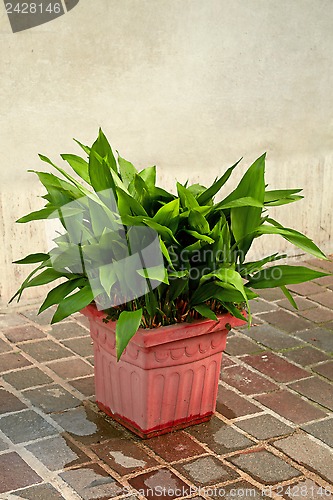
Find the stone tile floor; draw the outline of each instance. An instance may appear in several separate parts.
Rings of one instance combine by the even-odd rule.
[[[151,499],[185,497],[200,498],[249,498],[320,499],[332,497],[333,469],[333,360],[333,275],[308,284],[302,284],[291,287],[300,310],[294,311],[279,290],[267,290],[262,293],[262,299],[253,301],[254,320],[251,329],[244,327],[230,333],[222,366],[216,414],[210,422],[143,442],[106,417],[94,406],[93,353],[86,319],[78,315],[53,327],[49,327],[50,312],[37,317],[34,310],[0,315],[0,499],[68,499],[147,498]],[[310,260],[307,265],[333,272],[333,262]]]

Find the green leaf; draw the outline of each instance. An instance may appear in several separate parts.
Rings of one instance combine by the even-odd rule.
[[[195,210],[190,210],[188,220],[189,224],[193,229],[201,234],[206,234],[210,232],[210,227],[208,222],[204,216],[197,210],[193,209]]]
[[[249,309],[248,300],[241,275],[236,271],[230,268],[222,267],[216,271],[203,276],[200,280],[200,283],[202,283],[208,279],[215,277],[222,281],[231,285],[240,292],[244,299]],[[251,317],[249,313],[249,321],[251,321]]]
[[[145,218],[144,217],[143,221],[147,226],[155,230],[158,234],[162,236],[165,241],[168,242],[175,241],[178,245],[178,241],[175,238],[173,233],[169,228],[162,225],[158,223],[151,219]]]
[[[42,312],[53,305],[58,304],[68,295],[74,290],[78,287],[84,285],[86,280],[83,278],[79,278],[77,279],[69,280],[59,285],[53,289],[48,293],[46,298],[39,309],[38,314]]]
[[[252,276],[246,285],[255,289],[272,288],[284,286],[290,284],[298,284],[328,275],[327,273],[322,272],[311,269],[304,266],[298,266],[281,265],[277,266],[273,266],[262,270]]]
[[[327,258],[323,252],[315,245],[313,241],[301,233],[291,229],[280,226],[262,224],[261,226],[257,228],[256,232],[258,235],[265,234],[276,234],[280,235],[285,239],[299,248],[312,255],[318,258],[327,260]]]
[[[202,241],[206,242],[210,244],[214,243],[214,239],[213,239],[206,235],[201,234],[196,231],[189,230],[185,230],[185,232],[189,234],[195,238],[201,241]]]
[[[170,301],[172,301],[179,297],[184,291],[187,288],[188,284],[188,279],[186,279],[182,277],[179,278],[170,280],[169,291],[169,297]]]
[[[142,309],[139,309],[135,311],[122,311],[117,321],[116,326],[116,342],[117,360],[119,360],[124,350],[131,339],[135,334],[140,326],[142,315]]]
[[[280,287],[282,291],[292,306],[296,309],[298,309],[298,307],[293,297],[289,291],[285,286],[282,286]]]
[[[89,156],[90,152],[90,150],[91,148],[81,143],[81,142],[74,138],[73,140],[85,151],[88,156]]]
[[[12,296],[9,301],[9,305],[16,297],[18,297],[17,301],[18,303],[20,299],[24,290],[32,277],[33,276],[41,269],[48,266],[46,265],[51,262],[49,260],[45,260],[31,272],[23,282],[20,287],[13,296]]]
[[[195,197],[191,192],[191,191],[184,187],[184,186],[177,182],[177,189],[178,195],[180,199],[181,204],[184,209],[194,209],[200,206],[199,205],[199,204]]]
[[[194,309],[202,316],[212,320],[218,321],[218,319],[215,314],[205,303],[194,306],[193,309]]]
[[[53,163],[50,159],[43,155],[39,154],[39,158],[43,161],[51,165],[59,172],[69,181],[84,195],[90,192],[84,188],[78,181],[71,176],[64,170]]]
[[[175,199],[161,207],[154,216],[153,220],[158,223],[169,228],[172,232],[176,232],[178,227],[179,215],[179,199]]]
[[[164,256],[171,268],[172,269],[174,269],[174,266],[172,261],[168,250],[164,242],[160,236],[159,237],[160,245],[163,256]]]
[[[37,253],[35,254],[31,254],[22,259],[12,262],[15,264],[31,264],[36,263],[43,262],[48,259],[49,259],[49,254],[41,253]]]
[[[206,205],[217,193],[227,181],[231,175],[236,166],[238,165],[242,158],[239,160],[232,166],[217,180],[207,189],[201,193],[197,196],[197,200],[200,205]]]
[[[234,305],[232,303],[224,302],[223,305],[227,311],[231,313],[231,315],[241,320],[246,321],[246,319],[238,308]],[[251,319],[250,313],[249,315],[248,321],[250,325]]]
[[[117,173],[117,163],[115,158],[111,147],[108,141],[101,128],[100,127],[98,137],[91,149],[94,149],[95,153],[97,153],[106,163],[107,167],[111,169]],[[90,153],[91,155],[91,150]]]
[[[35,286],[39,286],[47,284],[55,280],[63,277],[64,273],[56,271],[51,268],[45,269],[42,273],[37,276],[33,278],[26,284],[26,288]]]
[[[151,268],[146,268],[138,270],[137,271],[138,274],[143,277],[150,280],[154,280],[162,282],[168,285],[169,283],[167,270],[163,266],[159,265],[160,266],[149,267]]]
[[[85,160],[79,156],[71,154],[61,154],[62,159],[68,162],[68,163],[71,167],[83,180],[89,184],[90,184],[89,167],[89,163]]]
[[[187,186],[187,188],[194,196],[198,198],[198,196],[202,193],[207,189],[205,186],[198,184],[193,184],[189,186]]]
[[[276,206],[285,204],[293,202],[299,200],[303,198],[303,196],[295,196],[295,194],[303,190],[301,189],[287,189],[285,190],[275,190],[265,191],[264,204],[267,206]]]
[[[241,260],[243,261],[247,252],[252,244],[253,236],[248,236],[260,225],[261,219],[261,215],[262,209],[259,207],[247,206],[245,207],[231,208],[231,229],[238,244]],[[235,190],[226,198],[220,203],[225,205],[241,198],[250,197],[256,200],[262,205],[264,201],[265,185],[264,175],[265,169],[265,153],[253,163],[246,172]]]
[[[122,216],[127,215],[131,216],[132,214],[136,216],[147,216],[147,212],[139,202],[134,198],[123,190],[117,186],[118,205],[119,213]]]
[[[69,296],[62,300],[57,309],[52,319],[51,324],[56,323],[64,319],[72,314],[81,310],[92,302],[94,298],[93,294],[91,290],[90,286],[86,286],[77,292]]]
[[[247,197],[238,198],[238,199],[227,202],[223,201],[214,206],[214,210],[219,209],[227,209],[241,207],[251,207],[249,206],[263,208],[264,204],[257,200],[252,197],[246,196]]]
[[[280,200],[264,203],[265,207],[276,206],[284,205],[287,204],[292,203],[296,201],[298,201],[304,198],[303,196],[299,196],[293,195],[287,198],[284,198]]]
[[[37,211],[32,212],[20,218],[15,222],[20,223],[24,223],[37,220],[48,219],[55,211],[57,214],[56,210],[58,210],[54,207],[48,207]]]
[[[97,194],[98,192],[110,189],[115,193],[115,184],[110,171],[109,167],[103,159],[101,161],[96,151],[96,145],[94,144],[91,149],[89,159],[89,175],[91,184]]]
[[[243,277],[245,277],[250,274],[254,272],[260,271],[262,267],[266,264],[270,262],[276,261],[287,257],[287,255],[285,254],[278,255],[280,254],[276,253],[264,258],[259,260],[246,263],[241,265],[238,271]]]
[[[133,180],[135,176],[138,173],[136,169],[132,163],[126,160],[120,156],[118,152],[118,162],[120,171],[121,179],[127,189],[128,187]]]
[[[156,166],[151,166],[153,167],[148,167],[139,172],[139,176],[144,180],[147,185],[147,186],[151,188],[155,186],[156,182]],[[162,190],[166,194],[170,196],[166,191]]]

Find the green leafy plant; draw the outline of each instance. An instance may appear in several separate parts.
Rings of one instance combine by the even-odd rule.
[[[116,333],[118,360],[137,328],[154,328],[202,318],[217,319],[217,315],[227,311],[241,319],[246,309],[251,320],[249,300],[257,297],[255,290],[279,286],[290,302],[296,305],[286,285],[307,281],[327,274],[300,266],[277,265],[271,264],[287,256],[276,253],[257,261],[247,262],[246,256],[254,240],[264,234],[279,235],[302,250],[324,260],[326,256],[308,237],[293,229],[284,227],[268,215],[269,207],[287,204],[301,199],[300,189],[268,190],[265,184],[265,153],[249,167],[236,188],[220,202],[214,202],[214,198],[231,176],[239,161],[232,166],[208,188],[198,184],[176,184],[177,195],[156,186],[156,167],[149,167],[139,172],[133,165],[118,154],[117,158],[101,129],[97,139],[90,148],[76,141],[85,153],[85,157],[63,153],[62,158],[75,172],[74,177],[42,155],[39,159],[53,166],[60,176],[45,172],[35,172],[46,189],[44,208],[20,218],[17,222],[22,223],[53,217],[58,217],[65,231],[55,239],[53,254],[36,253],[16,262],[22,264],[39,264],[25,280],[12,299],[19,300],[24,289],[49,283],[61,278],[62,282],[48,293],[38,312],[57,305],[52,323],[60,321],[96,300],[96,291],[82,261],[83,252],[94,268],[99,268],[98,282],[101,292],[111,297],[117,277],[130,283],[137,278],[122,268],[120,277],[109,271],[104,262],[119,262],[125,254],[126,246],[135,227],[148,227],[157,233],[164,264],[134,270],[137,274],[147,280],[149,288],[144,295],[106,309],[106,320],[117,320]],[[159,285],[154,289],[150,286],[151,280],[157,280]]]

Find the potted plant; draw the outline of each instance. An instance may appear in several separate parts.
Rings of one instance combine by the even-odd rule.
[[[61,280],[47,295],[38,312],[57,304],[52,323],[57,322],[80,310],[89,318],[94,345],[96,398],[99,407],[142,437],[149,437],[209,419],[214,412],[221,361],[228,329],[251,320],[249,300],[257,297],[256,290],[279,286],[292,305],[296,305],[286,286],[320,277],[326,274],[300,266],[277,265],[273,263],[286,256],[275,253],[256,261],[246,262],[246,255],[254,240],[264,234],[278,234],[307,253],[326,259],[319,248],[306,236],[271,219],[267,212],[269,207],[290,203],[301,199],[300,189],[268,190],[265,184],[265,154],[257,159],[247,170],[236,188],[220,201],[214,203],[214,197],[226,183],[239,162],[232,166],[208,188],[198,184],[177,183],[175,194],[156,186],[156,170],[153,166],[140,171],[118,154],[116,158],[102,130],[91,148],[79,143],[87,158],[67,154],[61,155],[77,175],[73,177],[40,154],[41,160],[50,164],[62,177],[46,172],[35,172],[48,192],[43,197],[47,202],[44,208],[18,219],[20,223],[50,218],[58,220],[62,228],[50,253],[31,254],[16,263],[38,265],[24,281],[14,297],[19,300],[24,289]]]

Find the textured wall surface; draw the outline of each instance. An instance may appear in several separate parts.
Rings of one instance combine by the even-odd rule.
[[[156,164],[160,167],[159,182],[169,188],[176,179],[209,183],[240,156],[245,156],[237,178],[248,164],[264,151],[268,153],[267,180],[274,188],[303,187],[306,200],[279,209],[279,220],[308,234],[327,251],[332,251],[333,120],[332,67],[333,33],[332,27],[333,3],[329,0],[236,0],[232,2],[225,0],[81,0],[73,10],[50,23],[15,34],[11,32],[3,4],[0,5],[0,110],[1,179],[0,196],[0,223],[2,243],[0,250],[0,305],[4,306],[10,295],[28,270],[11,266],[11,261],[33,250],[48,248],[44,222],[14,226],[14,220],[40,203],[35,194],[40,194],[36,179],[25,171],[29,168],[44,168],[36,154],[41,152],[55,159],[60,152],[79,152],[71,137],[92,144],[100,124],[115,148],[139,167]],[[267,238],[257,244],[254,253],[288,250],[289,245],[280,239]],[[26,295],[27,299],[33,299],[38,291]]]

